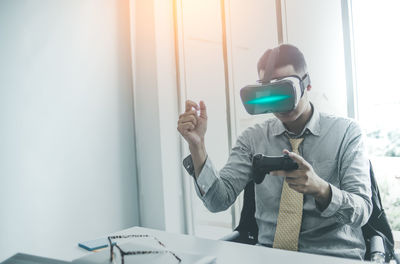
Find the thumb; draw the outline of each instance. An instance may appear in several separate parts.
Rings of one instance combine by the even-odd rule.
[[[206,106],[204,102],[205,101],[200,101],[200,117],[205,118],[203,119],[207,119],[207,111]]]
[[[286,154],[288,154],[290,158],[296,162],[299,166],[299,167],[310,168],[311,166],[303,157],[294,152],[289,152],[286,148],[283,152]]]

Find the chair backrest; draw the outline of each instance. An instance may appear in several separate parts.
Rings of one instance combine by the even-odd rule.
[[[371,216],[366,225],[362,227],[363,234],[366,244],[367,251],[365,257],[367,261],[370,256],[370,240],[373,236],[378,235],[384,239],[386,259],[387,263],[393,256],[394,252],[394,242],[392,232],[383,208],[377,183],[376,182],[372,166],[370,162],[370,172],[372,196],[373,210]],[[239,242],[249,244],[256,244],[258,240],[258,227],[255,218],[255,201],[254,182],[252,181],[247,184],[244,190],[243,208],[242,208],[240,220],[239,224],[235,230],[240,232],[241,237]]]
[[[385,248],[386,262],[393,258],[394,252],[394,242],[392,232],[382,205],[380,194],[377,183],[375,178],[374,173],[371,162],[370,163],[370,174],[371,182],[372,198],[373,210],[371,215],[366,225],[362,227],[363,234],[366,244],[367,251],[365,259],[370,260],[370,241],[372,237],[377,235],[383,238]]]
[[[255,218],[255,199],[254,182],[250,181],[246,186],[244,190],[243,205],[241,213],[240,220],[239,224],[235,230],[235,231],[239,231],[240,235],[240,241],[237,242],[248,244],[256,244],[258,240],[258,227]]]

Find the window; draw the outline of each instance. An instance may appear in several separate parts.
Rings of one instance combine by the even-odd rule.
[[[354,42],[355,71],[356,75],[358,99],[358,114],[361,125],[365,130],[369,155],[376,175],[384,206],[393,230],[400,231],[400,125],[399,121],[400,107],[400,85],[397,79],[400,73],[400,38],[397,27],[400,23],[400,17],[398,13],[400,2],[387,0],[378,1],[353,0],[352,7]]]

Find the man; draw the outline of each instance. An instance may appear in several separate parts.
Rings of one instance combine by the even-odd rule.
[[[255,185],[256,210],[255,215],[259,230],[258,243],[270,247],[343,257],[364,259],[365,245],[361,228],[368,220],[372,210],[369,168],[360,127],[352,120],[321,113],[311,104],[308,94],[312,88],[309,83],[305,89],[296,107],[288,113],[274,113],[275,117],[246,130],[239,136],[226,165],[218,172],[213,165],[205,147],[205,135],[207,128],[207,110],[203,100],[198,104],[190,100],[186,101],[186,111],[178,117],[178,130],[188,143],[191,155],[184,163],[189,172],[192,165],[196,192],[207,208],[213,212],[223,211],[229,207],[251,179],[252,167],[251,157],[258,152],[268,156],[287,154],[300,165],[295,171],[274,171],[267,175],[262,183]],[[308,74],[303,54],[293,45],[281,45],[272,50],[267,50],[260,59],[257,66],[260,79],[265,83],[269,81],[295,75],[301,79]]]

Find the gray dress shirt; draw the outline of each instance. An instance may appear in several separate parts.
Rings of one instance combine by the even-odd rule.
[[[299,136],[305,138],[299,148],[300,155],[311,164],[317,175],[329,183],[332,191],[332,199],[327,208],[321,211],[316,207],[315,200],[311,195],[304,195],[303,215],[299,240],[299,251],[327,255],[364,259],[365,245],[361,228],[367,222],[372,211],[370,178],[369,173],[369,163],[364,146],[363,136],[360,127],[353,120],[320,113],[313,107],[313,115]],[[282,149],[291,149],[287,135],[295,136],[286,130],[280,120],[273,118],[249,128],[238,137],[235,147],[231,151],[227,164],[219,172],[215,169],[210,158],[207,158],[195,185],[197,194],[207,208],[212,212],[217,212],[225,210],[233,204],[237,197],[251,179],[251,158],[254,154],[261,153],[265,155],[274,156],[282,155]],[[261,184],[255,185],[255,197],[256,209],[255,216],[259,229],[258,242],[265,245],[272,245],[275,234],[283,181],[283,177],[267,175]],[[189,174],[193,175],[193,165],[190,159],[185,158],[184,165]],[[200,192],[199,188],[203,190],[204,196]]]

